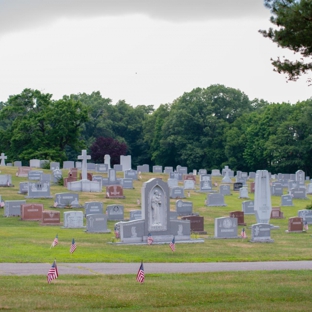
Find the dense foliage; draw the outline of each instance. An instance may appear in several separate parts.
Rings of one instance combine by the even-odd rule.
[[[288,76],[288,80],[296,81],[300,76],[302,74],[309,72],[312,68],[311,56],[312,56],[312,0],[264,0],[266,6],[271,10],[272,16],[270,20],[275,27],[268,30],[259,30],[266,37],[270,39],[280,47],[288,49],[294,52],[298,57],[295,61],[284,57],[281,59],[271,60],[276,72],[285,74]]]
[[[292,105],[288,103],[268,103],[259,99],[250,100],[242,91],[220,85],[212,85],[206,88],[197,88],[181,96],[171,103],[161,105],[155,110],[150,106],[142,106],[133,107],[122,100],[113,105],[110,99],[103,98],[99,92],[66,96],[57,101],[52,100],[52,94],[44,94],[37,90],[25,89],[21,94],[10,96],[7,102],[0,104],[0,152],[4,152],[8,157],[8,161],[21,160],[25,162],[32,158],[47,159],[55,161],[76,160],[82,148],[87,149],[93,162],[104,163],[104,154],[110,154],[113,163],[119,163],[120,155],[131,154],[133,167],[144,164],[168,166],[186,165],[189,170],[204,168],[208,170],[221,169],[228,164],[232,170],[254,171],[260,169],[267,169],[274,173],[292,173],[299,169],[304,170],[308,175],[312,175],[312,98]]]

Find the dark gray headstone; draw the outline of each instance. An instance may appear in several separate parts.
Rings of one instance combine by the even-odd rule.
[[[90,214],[86,216],[86,232],[91,233],[108,233],[112,232],[107,228],[107,215],[103,214]]]
[[[120,221],[124,220],[124,206],[122,205],[108,205],[106,209],[106,215],[107,213],[108,220]]]
[[[172,187],[174,188],[170,188],[170,198],[174,198],[172,199],[179,198],[185,198],[184,191],[185,190],[181,187]]]
[[[293,203],[292,196],[288,194],[286,195],[282,195],[281,198],[281,206],[293,206]]]
[[[214,194],[207,194],[207,206],[226,206],[226,204],[224,202],[224,196],[222,194],[216,193]]]
[[[16,216],[21,216],[21,206],[22,204],[26,204],[26,200],[6,200],[4,203],[4,215],[5,217]]]
[[[250,201],[244,201],[242,204],[242,211],[243,211],[245,215],[251,214],[255,214],[254,205],[254,201],[252,200],[248,200]]]
[[[179,216],[183,216],[192,215],[193,213],[193,203],[189,201],[176,200],[176,211],[178,215]]]
[[[85,210],[85,216],[91,214],[103,214],[103,203],[101,202],[86,202],[84,206]]]
[[[251,242],[274,242],[274,240],[272,240],[270,235],[271,231],[271,227],[270,224],[264,223],[258,223],[251,226]]]
[[[81,206],[79,203],[79,194],[73,193],[56,193],[55,195],[55,199],[54,206],[60,208],[68,207],[75,208],[81,208]]]
[[[214,228],[215,238],[237,238],[239,237],[237,233],[237,218],[225,217],[219,217],[221,218],[216,218],[215,221]]]

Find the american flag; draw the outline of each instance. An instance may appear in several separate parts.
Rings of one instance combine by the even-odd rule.
[[[143,262],[141,262],[141,264],[137,274],[136,279],[138,282],[143,283],[144,281],[144,277],[145,279],[144,273]]]
[[[308,225],[307,221],[305,221],[304,228],[307,232],[308,229]]]
[[[55,247],[58,243],[58,236],[57,234],[51,245],[51,247]]]
[[[50,269],[48,273],[47,278],[48,283],[50,283],[50,282],[58,277],[58,272],[57,268],[56,261],[54,261],[51,268]]]
[[[72,239],[72,243],[70,249],[70,253],[73,253],[76,249],[77,247],[74,239]]]
[[[246,238],[247,237],[246,234],[244,227],[241,232],[241,236],[242,238]]]
[[[153,239],[151,235],[151,233],[149,233],[147,239],[148,246],[149,244],[150,246],[153,242]]]
[[[173,253],[175,250],[175,238],[174,236],[171,243],[170,241],[169,247],[170,247]]]

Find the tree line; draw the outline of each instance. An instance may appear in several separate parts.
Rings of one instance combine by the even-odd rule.
[[[51,94],[46,94],[37,90],[25,89],[20,94],[10,96],[8,100],[0,103],[0,151],[5,153],[10,161],[21,160],[23,164],[34,158],[53,161],[76,160],[82,149],[87,149],[95,163],[104,163],[104,154],[111,154],[113,164],[119,162],[119,155],[131,154],[133,167],[144,164],[168,166],[187,166],[189,171],[204,168],[208,170],[220,169],[227,165],[233,170],[252,171],[266,169],[273,173],[293,173],[300,168],[312,176],[312,99],[292,104],[288,103],[270,103],[259,99],[250,100],[247,95],[239,90],[219,85],[212,85],[206,88],[197,88],[180,96],[171,103],[163,104],[156,108],[142,105],[134,107],[124,101],[113,104],[109,98],[104,98],[99,92],[76,94],[65,96],[59,100],[53,100]]]

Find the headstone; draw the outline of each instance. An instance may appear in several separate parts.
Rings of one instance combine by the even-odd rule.
[[[142,218],[142,211],[140,210],[131,210],[130,213],[130,221],[137,220],[143,219]]]
[[[199,169],[198,173],[201,177],[201,175],[206,175],[207,174],[207,170],[205,169]]]
[[[57,184],[58,183],[62,180],[62,170],[60,169],[54,169],[52,173],[52,182]]]
[[[113,169],[117,172],[122,172],[123,170],[123,168],[121,164],[115,164],[113,167]]]
[[[55,198],[54,207],[57,208],[82,208],[82,207],[79,203],[79,194],[73,193],[57,193],[55,194]]]
[[[302,209],[304,210],[299,210],[298,213],[298,217],[301,217],[302,218],[304,223],[307,222],[307,224],[312,224],[312,210],[310,209]]]
[[[133,169],[132,168],[131,159],[131,155],[129,155],[123,156],[125,155],[120,155],[120,165],[122,166],[123,170],[124,171]]]
[[[176,187],[170,188],[170,198],[177,199],[181,198],[185,198],[184,191],[184,189],[183,188],[178,186],[179,187]]]
[[[152,171],[153,169],[153,173],[162,173],[162,166],[159,166],[155,165],[157,166],[153,166]]]
[[[200,192],[208,192],[212,190],[212,184],[210,180],[201,180],[200,183]]]
[[[130,169],[126,170],[124,172],[124,178],[129,179],[138,180],[137,171]]]
[[[286,195],[282,195],[281,198],[281,206],[293,206],[292,196],[288,194]]]
[[[256,173],[254,172],[249,172],[249,179],[255,179],[255,177]]]
[[[3,154],[5,153],[1,153],[0,159],[1,161],[0,166],[5,166],[5,161],[8,157]]]
[[[214,176],[221,176],[220,170],[218,169],[212,169],[211,175]]]
[[[248,193],[248,189],[247,186],[244,186],[239,189],[239,194],[240,192],[239,198],[248,199],[249,197]]]
[[[221,194],[224,196],[227,195],[231,195],[230,185],[226,184],[222,185],[220,185],[219,192]]]
[[[20,182],[19,185],[19,192],[17,193],[22,194],[27,194],[28,192],[28,182]]]
[[[226,217],[215,218],[214,230],[215,236],[213,237],[218,238],[239,238],[238,234],[237,233],[237,220],[236,218]]]
[[[280,207],[272,207],[271,214],[271,219],[283,219],[284,217],[283,212],[282,212]]]
[[[41,225],[59,225],[61,224],[60,217],[60,212],[58,211],[43,211],[42,216],[42,220]]]
[[[21,216],[21,206],[22,204],[26,204],[26,201],[24,200],[6,200],[4,203],[4,216],[6,217],[17,216]]]
[[[170,220],[177,220],[178,218],[178,213],[175,211],[169,211],[169,214]]]
[[[111,169],[111,159],[110,155],[106,154],[104,157],[104,165],[105,163],[108,167],[108,169]]]
[[[117,183],[116,170],[114,169],[109,169],[108,172],[108,185],[115,185],[119,183]]]
[[[283,187],[281,183],[273,183],[271,187],[271,195],[274,196],[279,196],[283,195]]]
[[[40,160],[38,159],[31,159],[30,162],[30,167],[35,168],[41,168],[40,164]]]
[[[207,233],[204,229],[204,217],[192,215],[188,215],[190,216],[184,216],[180,219],[184,220],[188,220],[190,221],[190,225],[191,231],[192,233],[201,234],[207,234]]]
[[[87,163],[87,170],[94,171],[95,171],[96,165],[95,163]]]
[[[194,180],[184,180],[184,189],[187,190],[194,190],[195,188],[195,184]]]
[[[243,187],[243,183],[241,182],[236,182],[234,183],[233,184],[233,191],[239,191],[241,187],[242,188]]]
[[[303,186],[304,187],[294,188],[290,190],[290,195],[295,199],[308,199],[306,195],[306,188]]]
[[[106,164],[96,164],[95,169],[96,172],[103,173],[107,173],[108,171],[108,165]]]
[[[173,172],[173,167],[165,167],[164,170],[165,175],[166,174],[171,174],[169,173]]]
[[[15,166],[13,167],[21,167],[22,166],[22,162],[20,161],[14,161],[13,165]]]
[[[60,169],[60,163],[58,162],[50,162],[50,170]]]
[[[255,182],[251,182],[250,185],[250,193],[254,193],[255,191]]]
[[[65,212],[64,213],[64,228],[84,228],[83,223],[83,212],[81,211],[67,211]]]
[[[108,185],[110,186],[106,186],[106,198],[118,199],[122,199],[126,197],[123,194],[123,189],[121,185]]]
[[[82,162],[78,161],[76,161],[75,164],[74,168],[75,167],[77,169],[81,169],[82,167]]]
[[[244,220],[244,212],[242,211],[233,211],[235,212],[230,212],[230,215],[228,215],[232,218],[237,218],[238,225],[242,226],[246,226],[246,224]]]
[[[63,169],[67,169],[74,168],[75,166],[75,165],[74,161],[64,161],[63,164]]]
[[[250,201],[244,201],[242,204],[242,210],[246,215],[255,214],[254,205],[254,201],[252,200],[248,200]]]
[[[254,207],[257,220],[257,223],[261,224],[264,223],[269,224],[271,214],[272,206],[271,201],[270,186],[270,182],[269,175],[267,170],[259,170],[256,172],[255,185]]]
[[[312,183],[310,182],[307,186],[306,190],[306,194],[311,195],[312,195]]]
[[[147,164],[145,164],[141,166],[137,166],[137,172],[148,173],[149,171],[149,165]]]
[[[175,179],[179,181],[182,181],[183,179],[183,174],[178,172],[170,172],[169,175],[170,179]]]
[[[10,174],[2,174],[4,175],[0,175],[0,187],[5,187],[12,186],[12,179]]]
[[[30,204],[22,204],[21,207],[21,220],[33,221],[37,221],[42,220],[43,208],[43,204],[34,204],[28,203]]]
[[[86,150],[82,150],[82,154],[78,156],[78,159],[82,161],[82,168],[81,166],[82,174],[82,180],[87,180],[87,160],[92,158],[91,157],[91,156],[87,154]]]
[[[85,210],[85,216],[87,216],[89,214],[103,214],[103,203],[101,202],[86,202],[84,206]]]
[[[43,182],[39,181],[37,182],[33,182],[29,181],[28,184],[28,196],[25,198],[52,198],[52,196],[50,194],[50,182]]]
[[[121,185],[123,188],[124,189],[132,189],[134,188],[133,183],[133,179],[129,179],[123,178],[125,179],[121,179]]]
[[[231,170],[230,170],[228,166],[224,166],[226,167],[222,170],[222,175],[224,172],[224,176],[222,180],[222,183],[232,183],[230,176],[230,174],[229,176]]]
[[[251,242],[259,242],[261,243],[274,242],[274,240],[272,240],[270,235],[271,231],[271,227],[270,224],[264,223],[258,223],[251,226]]]
[[[181,175],[186,175],[188,171],[187,168],[187,167],[178,166],[177,168],[177,172],[183,174]]]
[[[108,205],[106,209],[106,215],[107,213],[108,220],[120,221],[124,220],[124,206],[122,205]]]
[[[178,180],[176,179],[169,178],[167,181],[169,188],[178,187]]]
[[[216,194],[207,194],[207,206],[213,206],[211,207],[218,206],[226,206],[226,204],[224,202],[224,197],[223,195],[219,193],[214,193]]]
[[[305,174],[303,170],[298,170],[297,172],[296,170],[295,177],[296,181],[302,186],[306,185],[305,184]]]
[[[139,220],[133,220],[126,222],[122,222],[122,221],[115,224],[115,228],[117,232],[123,243],[141,243],[143,242],[144,232],[144,225],[145,221],[141,219]],[[154,235],[153,238],[154,240]]]
[[[286,232],[290,233],[292,232],[296,232],[298,233],[303,232],[303,219],[300,217],[292,217],[288,219],[288,230]]]
[[[42,179],[43,171],[35,170],[30,170],[28,173],[28,180],[36,180],[40,181]]]
[[[90,214],[86,216],[86,232],[91,233],[108,233],[112,232],[107,228],[107,215],[105,214]]]
[[[188,180],[192,180],[195,184],[196,182],[196,175],[192,174],[185,174],[187,175],[183,175],[183,181]]]
[[[182,216],[191,215],[193,214],[193,203],[189,201],[187,201],[177,200],[175,205],[178,216]]]

